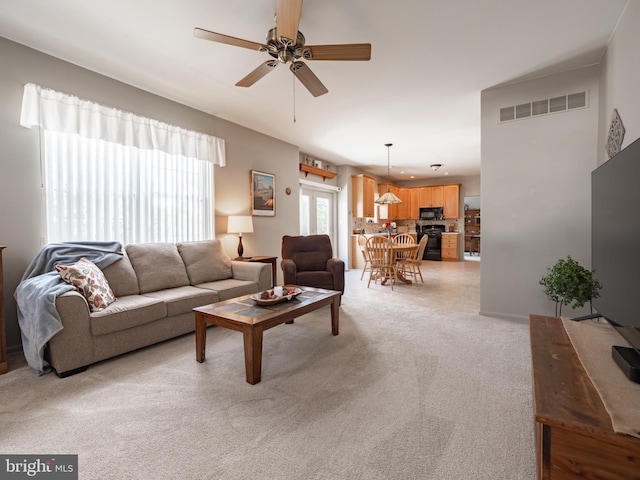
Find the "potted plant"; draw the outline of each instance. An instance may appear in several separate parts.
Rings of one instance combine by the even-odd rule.
[[[592,312],[592,307],[591,300],[599,296],[600,284],[594,277],[591,271],[587,270],[569,256],[565,259],[561,259],[551,268],[547,268],[548,274],[541,279],[539,283],[544,286],[544,292],[550,300],[555,302],[555,312],[556,316],[562,316],[562,305],[571,305],[572,309],[583,307],[588,300]]]

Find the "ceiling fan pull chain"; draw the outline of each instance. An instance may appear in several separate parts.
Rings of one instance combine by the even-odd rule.
[[[293,123],[297,122],[296,121],[296,104],[295,89],[295,85],[296,77],[294,76],[292,77],[293,81]]]

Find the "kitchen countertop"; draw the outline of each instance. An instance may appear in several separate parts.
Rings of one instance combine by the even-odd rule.
[[[381,232],[377,233],[366,233],[362,235],[368,236],[383,235],[387,235],[387,232]],[[411,231],[407,232],[402,232],[405,233],[413,235],[416,235],[416,232],[414,231]],[[356,236],[361,235],[358,233],[352,233],[352,236]],[[401,233],[396,233],[391,233],[392,236],[398,235]]]

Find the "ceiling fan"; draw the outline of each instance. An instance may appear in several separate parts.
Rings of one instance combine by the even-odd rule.
[[[265,44],[245,40],[213,32],[197,27],[193,30],[195,37],[230,45],[268,53],[273,58],[266,61],[238,82],[236,86],[249,87],[273,70],[279,63],[290,64],[290,69],[296,77],[308,90],[315,97],[325,94],[328,90],[306,64],[300,60],[343,60],[369,61],[371,54],[371,43],[354,44],[324,45],[309,46],[305,45],[305,37],[298,30],[303,0],[277,0],[276,9],[276,26],[268,31]]]

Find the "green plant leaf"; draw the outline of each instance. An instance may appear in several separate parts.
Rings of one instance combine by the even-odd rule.
[[[548,274],[540,279],[539,284],[544,286],[544,292],[549,300],[564,305],[570,305],[572,309],[582,307],[593,299],[598,297],[601,286],[590,271],[586,269],[568,255],[565,259],[559,259],[552,268],[547,267]]]

